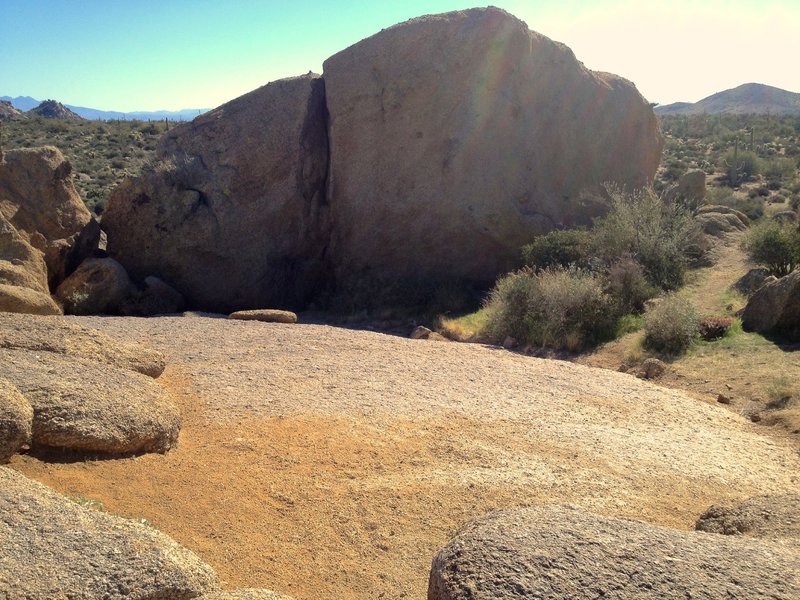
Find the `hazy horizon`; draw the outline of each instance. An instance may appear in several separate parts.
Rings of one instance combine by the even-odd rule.
[[[212,108],[274,80],[322,69],[322,62],[333,54],[389,26],[417,16],[466,8],[472,5],[450,0],[387,2],[381,3],[316,0],[288,5],[270,0],[233,0],[224,4],[207,0],[138,1],[113,3],[85,0],[78,9],[58,0],[6,0],[0,30],[4,55],[0,95],[53,99],[69,105],[124,112]],[[749,83],[760,83],[796,92],[800,91],[800,71],[786,67],[786,58],[800,55],[800,4],[793,0],[709,0],[701,4],[681,0],[655,0],[645,4],[628,0],[600,0],[593,2],[543,0],[539,1],[509,0],[494,3],[526,22],[531,29],[566,44],[589,69],[615,73],[632,81],[647,100],[656,103],[695,102],[714,93]]]

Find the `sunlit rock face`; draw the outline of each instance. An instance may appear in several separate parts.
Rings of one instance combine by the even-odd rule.
[[[600,191],[604,182],[614,181],[633,189],[651,183],[660,158],[663,143],[652,109],[631,83],[612,74],[591,72],[578,62],[570,49],[528,29],[525,23],[501,10],[491,7],[423,17],[389,28],[338,53],[324,62],[331,154],[328,194],[333,220],[331,252],[338,279],[403,277],[460,278],[486,284],[518,263],[520,247],[536,233],[586,222],[602,208],[592,195]]]

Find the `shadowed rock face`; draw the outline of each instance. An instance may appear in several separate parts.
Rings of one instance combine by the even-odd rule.
[[[162,142],[157,163],[137,180],[125,183],[113,193],[103,219],[111,255],[123,264],[135,281],[153,274],[174,286],[190,308],[225,312],[270,306],[301,307],[332,283],[345,290],[359,280],[464,280],[485,286],[519,262],[519,247],[537,233],[586,222],[604,209],[596,195],[608,180],[633,189],[651,183],[660,158],[662,140],[653,111],[631,83],[616,76],[587,70],[567,47],[529,30],[526,24],[500,9],[488,8],[418,18],[383,31],[327,59],[323,79],[313,75],[273,82],[171,131]]]
[[[173,285],[193,308],[225,311],[269,305],[302,305],[316,288],[325,247],[325,180],[327,169],[327,137],[324,118],[324,84],[318,76],[310,75],[273,82],[172,130],[161,142],[155,166],[136,180],[125,183],[113,192],[103,219],[111,255],[120,261],[136,281],[153,274]]]
[[[599,192],[603,183],[611,180],[632,188],[651,182],[661,157],[662,141],[653,111],[631,83],[611,74],[591,72],[578,62],[569,48],[529,30],[526,24],[498,8],[487,8],[422,17],[389,28],[329,58],[323,66],[330,117],[331,166],[328,195],[333,217],[332,257],[339,280],[371,274],[379,278],[398,277],[464,278],[486,285],[519,262],[519,248],[537,233],[586,221],[601,208],[587,200],[587,193]]]

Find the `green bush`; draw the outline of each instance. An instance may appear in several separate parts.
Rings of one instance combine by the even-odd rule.
[[[631,256],[641,265],[650,284],[661,289],[675,289],[683,283],[689,252],[700,246],[697,241],[703,236],[700,229],[689,211],[678,203],[665,202],[651,190],[643,190],[628,194],[618,188],[608,187],[611,207],[608,214],[595,222],[592,234],[592,251],[609,266],[624,256]]]
[[[605,292],[602,278],[595,274],[575,267],[565,268],[556,267],[537,271],[527,268],[501,278],[492,291],[486,304],[487,320],[483,333],[486,338],[499,342],[509,335],[521,343],[531,344],[562,350],[577,351],[612,338],[619,314],[612,298]]]
[[[744,240],[743,247],[753,261],[767,268],[775,277],[782,277],[794,270],[800,263],[800,232],[795,224],[787,223],[781,223],[774,221],[766,221],[753,226]]]
[[[591,235],[588,231],[581,229],[572,229],[568,230],[555,230],[543,235],[537,236],[532,243],[522,247],[523,260],[525,265],[538,269],[561,266],[566,267],[572,265],[586,266],[590,245]]]
[[[728,182],[731,186],[735,187],[742,183],[751,179],[760,173],[760,162],[756,154],[751,151],[736,151],[732,149],[725,154],[720,166],[724,169]]]
[[[678,355],[687,349],[698,334],[698,313],[690,301],[676,294],[671,294],[666,296],[645,314],[645,336],[644,340],[645,346],[658,352],[670,355]]]
[[[623,256],[610,266],[606,275],[606,292],[614,299],[618,306],[620,314],[641,313],[647,300],[657,295],[658,291],[649,283],[641,265],[630,256]]]

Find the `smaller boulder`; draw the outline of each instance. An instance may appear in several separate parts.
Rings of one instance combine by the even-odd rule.
[[[282,323],[291,324],[296,323],[298,319],[296,313],[289,311],[273,309],[257,309],[255,310],[244,310],[234,312],[228,315],[228,319],[240,320],[259,321],[271,323]]]
[[[696,219],[704,233],[717,237],[721,237],[727,233],[744,230],[748,227],[736,214],[730,213],[708,212],[696,215]]]
[[[766,281],[750,298],[742,313],[742,325],[745,330],[781,335],[790,340],[800,339],[800,271],[795,271],[784,277],[771,281]]]
[[[746,296],[750,296],[762,286],[770,275],[768,270],[762,267],[757,267],[750,270],[738,280],[732,286],[736,291]]]
[[[778,222],[785,223],[797,223],[798,219],[797,212],[790,210],[788,211],[782,211],[777,213],[772,216],[773,220]]]
[[[33,414],[33,409],[30,404],[10,382],[4,379],[0,379],[0,463],[5,463],[22,448],[31,443],[31,438]]]
[[[61,315],[62,311],[49,295],[26,288],[18,286],[9,285],[0,283],[0,312],[19,313],[38,315]]]
[[[638,377],[644,379],[657,379],[666,371],[667,365],[661,360],[654,358],[647,358],[642,364]]]
[[[57,298],[63,303],[65,313],[79,315],[106,314],[113,314],[118,312],[120,305],[134,290],[133,285],[127,273],[122,265],[112,258],[86,259],[69,277],[58,286],[56,293]]]
[[[415,328],[411,333],[409,337],[416,340],[421,339],[427,339],[433,332],[428,328],[424,326],[420,325]]]
[[[740,535],[763,538],[800,540],[800,493],[779,495],[754,497],[734,505],[714,505],[701,515],[696,524],[695,530],[726,535]]]
[[[148,316],[179,313],[183,311],[185,307],[184,297],[175,289],[160,279],[154,276],[149,276],[144,279],[144,284],[141,288],[137,289],[127,298],[120,303],[119,312],[126,316]]]
[[[696,209],[696,214],[699,215],[711,213],[722,214],[728,214],[736,216],[738,220],[742,222],[744,225],[749,227],[750,223],[750,219],[742,212],[728,206],[722,205],[706,205]]]

